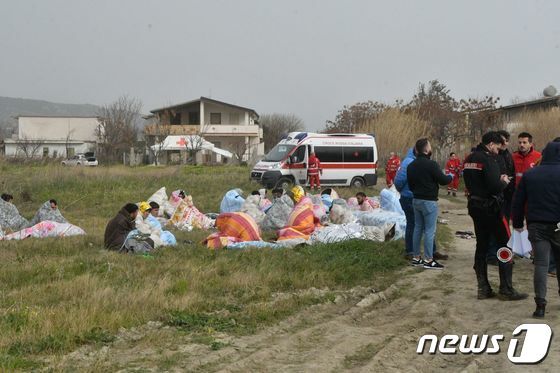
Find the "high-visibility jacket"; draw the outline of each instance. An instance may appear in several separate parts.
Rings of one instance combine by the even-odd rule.
[[[518,151],[514,152],[512,156],[514,162],[516,181],[516,185],[518,185],[524,173],[528,170],[534,167],[541,158],[541,153],[531,148],[527,154],[524,154]]]
[[[387,162],[385,170],[386,172],[392,174],[397,172],[400,166],[400,164],[401,162],[399,157],[397,156],[393,156],[392,158],[391,156]]]
[[[315,156],[310,156],[308,162],[308,174],[311,175],[318,175],[321,169],[321,164],[319,159]]]

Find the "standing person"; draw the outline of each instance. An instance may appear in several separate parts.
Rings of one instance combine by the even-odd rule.
[[[536,309],[532,316],[540,318],[544,317],[546,304],[547,282],[547,273],[549,269],[549,256],[555,257],[556,264],[560,261],[560,142],[550,142],[543,151],[541,164],[537,167],[526,172],[522,177],[515,194],[512,211],[513,226],[518,232],[523,230],[524,217],[526,217],[530,240],[534,254],[534,285]],[[560,278],[557,278],[560,290]]]
[[[439,264],[433,257],[433,248],[435,236],[438,212],[438,208],[437,204],[439,191],[439,185],[446,185],[451,182],[452,176],[443,173],[436,162],[430,159],[432,154],[431,145],[427,138],[422,138],[417,141],[415,147],[417,158],[409,164],[407,171],[407,180],[409,187],[413,194],[413,204],[415,225],[413,236],[413,247],[414,251],[411,265],[418,266],[422,265],[426,269],[443,269],[443,265]],[[420,244],[423,235],[424,237],[424,260],[420,255]]]
[[[532,135],[526,132],[521,132],[518,136],[518,151],[514,152],[512,156],[513,158],[515,170],[515,186],[519,183],[524,172],[534,167],[541,158],[541,153],[535,150],[533,144],[533,139]]]
[[[385,170],[386,174],[386,183],[388,188],[389,188],[393,185],[396,174],[399,169],[401,162],[400,158],[393,152],[390,152],[390,157],[387,162]]]
[[[320,160],[319,159],[314,152],[311,152],[308,162],[308,172],[310,187],[311,190],[313,190],[316,184],[317,190],[320,190],[320,179],[319,175],[323,173],[321,166]]]
[[[406,219],[405,242],[405,255],[407,260],[412,260],[414,252],[413,245],[413,236],[415,224],[413,204],[413,194],[409,187],[407,179],[407,171],[409,164],[413,162],[416,158],[416,156],[413,148],[410,148],[402,162],[394,181],[394,185],[400,194],[399,202],[405,214]],[[437,260],[447,260],[449,256],[436,250],[436,243],[434,239],[433,250],[433,258]]]
[[[453,178],[451,182],[447,187],[447,193],[448,197],[452,192],[453,197],[455,197],[458,189],[461,172],[461,163],[460,159],[456,155],[456,153],[452,152],[446,164],[445,173],[452,176]]]
[[[503,191],[511,181],[506,174],[501,174],[499,165],[496,157],[502,144],[502,137],[496,132],[492,131],[483,135],[482,141],[468,158],[464,165],[464,175],[466,186],[469,190],[468,205],[468,211],[473,221],[476,237],[476,248],[474,262],[474,268],[476,273],[478,288],[478,299],[487,299],[495,295],[488,281],[486,256],[490,245],[491,236],[495,238],[498,247],[505,247],[509,239],[509,226],[503,217],[502,211],[503,203]],[[529,295],[516,292],[512,284],[513,263],[510,259],[508,263],[499,262],[499,268],[500,286],[499,293],[502,300],[519,300],[524,299]]]

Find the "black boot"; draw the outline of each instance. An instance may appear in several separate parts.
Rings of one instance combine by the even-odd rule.
[[[536,298],[535,296],[536,309],[534,313],[533,312],[533,317],[538,318],[544,318],[545,314],[546,300],[543,298]]]
[[[478,289],[478,299],[486,299],[494,297],[495,295],[488,281],[487,272],[487,265],[486,260],[475,260],[474,268],[476,273]]]
[[[513,287],[512,283],[513,263],[511,262],[505,263],[499,262],[500,289],[499,290],[500,299],[505,300],[512,301],[526,299],[529,295],[525,293],[520,293],[516,291]]]

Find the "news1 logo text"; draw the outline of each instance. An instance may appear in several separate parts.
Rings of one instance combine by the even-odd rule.
[[[424,335],[419,339],[417,349],[417,354],[424,354],[425,350],[430,354],[434,354],[438,353],[445,354],[496,354],[500,353],[504,343],[504,335],[453,335],[449,334],[439,338],[435,335]],[[550,327],[546,324],[523,324],[514,329],[507,351],[507,356],[510,361],[515,364],[537,364],[543,361],[546,357],[548,353],[553,333]],[[523,342],[519,344],[522,333],[526,333]]]

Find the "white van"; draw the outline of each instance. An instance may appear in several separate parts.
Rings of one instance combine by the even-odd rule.
[[[280,187],[286,189],[292,184],[308,185],[307,168],[309,155],[313,150],[320,161],[324,173],[320,176],[321,186],[348,186],[359,187],[377,185],[377,163],[378,157],[376,143],[374,135],[368,134],[323,134],[300,132],[294,132],[289,134],[276,145],[261,161],[256,164],[251,172],[251,179],[260,183],[268,188]]]

